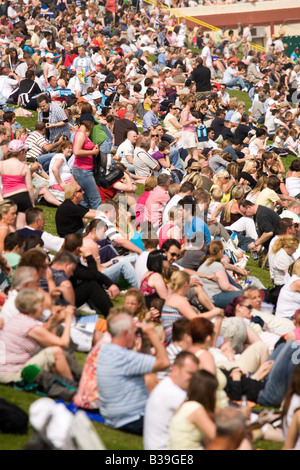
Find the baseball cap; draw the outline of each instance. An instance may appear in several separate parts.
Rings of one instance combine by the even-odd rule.
[[[46,56],[46,58],[54,58],[54,55],[51,53],[47,53]]]
[[[210,148],[205,148],[202,150],[202,154],[206,156],[207,156],[210,151],[214,149],[212,147]]]
[[[80,116],[79,121],[79,122],[90,121],[94,123],[94,124],[98,124],[97,122],[92,115],[88,113],[84,113],[84,114]]]

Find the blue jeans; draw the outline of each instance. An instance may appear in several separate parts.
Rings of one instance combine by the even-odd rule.
[[[240,295],[241,295],[241,292],[242,288],[236,283],[234,281],[226,272],[230,284],[234,285],[234,286],[239,288],[239,290],[237,291],[225,292],[221,292],[212,296],[212,301],[216,307],[223,308],[225,308],[228,304],[230,302],[235,298]]]
[[[245,83],[241,77],[242,76],[238,76],[233,78],[232,79],[225,83],[224,84],[229,87],[234,87],[232,86],[238,85],[242,88],[246,87],[245,86]]]
[[[135,274],[135,270],[131,263],[128,261],[118,261],[118,262],[107,268],[101,273],[105,274],[112,282],[116,283],[123,276],[129,283],[132,287],[138,287]]]
[[[169,153],[170,163],[177,169],[182,169],[182,163],[180,157],[179,151],[175,148],[174,147],[170,147],[170,155]]]
[[[37,158],[38,163],[39,163],[42,165],[43,169],[46,173],[49,173],[49,168],[50,162],[54,155],[56,155],[56,152],[52,152],[54,153],[49,153],[43,154]]]
[[[263,406],[277,407],[279,408],[284,397],[287,391],[294,368],[294,367],[300,363],[300,346],[297,341],[290,341],[284,344],[280,344],[269,357],[268,360],[274,360],[274,363],[270,372],[267,377],[264,389],[259,392],[257,403]]]
[[[88,208],[97,210],[101,204],[101,197],[95,181],[94,175],[92,170],[86,170],[80,169],[74,166],[73,169],[73,176],[76,181],[81,187],[84,191],[84,200],[82,203],[83,206]]]

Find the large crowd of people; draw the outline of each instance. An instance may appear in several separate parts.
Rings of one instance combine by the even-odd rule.
[[[252,25],[247,24],[236,32],[225,27],[212,34],[199,27],[191,28],[162,6],[183,6],[181,2],[142,3],[56,0],[42,3],[37,0],[0,2],[0,164],[1,186],[0,219],[0,384],[35,383],[43,370],[70,381],[74,390],[72,402],[77,407],[101,416],[106,426],[143,436],[145,450],[253,449],[256,438],[284,443],[284,448],[299,448],[299,435],[300,271],[300,123],[298,99],[300,92],[300,59],[298,47],[289,57],[282,36],[271,36],[263,53],[252,48]],[[270,287],[261,278],[248,275],[249,258],[270,275]],[[33,127],[19,124],[16,119],[37,116]],[[248,403],[279,411],[254,413]],[[74,350],[87,353],[83,367],[77,362]]]

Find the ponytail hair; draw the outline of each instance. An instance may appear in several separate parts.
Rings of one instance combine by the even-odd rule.
[[[182,287],[185,283],[190,281],[190,276],[186,271],[182,271],[178,270],[179,271],[174,271],[171,276],[168,286],[172,291],[176,291]]]
[[[299,245],[299,242],[296,236],[292,235],[285,235],[287,236],[282,236],[277,239],[274,243],[273,247],[272,248],[272,253],[274,254],[278,252],[279,250],[285,246],[287,246],[289,248],[297,249]]]

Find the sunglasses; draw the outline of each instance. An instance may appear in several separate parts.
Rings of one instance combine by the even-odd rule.
[[[159,135],[157,134],[153,135],[150,136],[152,137],[159,137]]]
[[[242,304],[240,305],[250,310],[253,308],[253,305],[244,305]]]
[[[174,257],[178,258],[179,256],[179,254],[175,253],[170,253],[171,258],[172,257]]]

